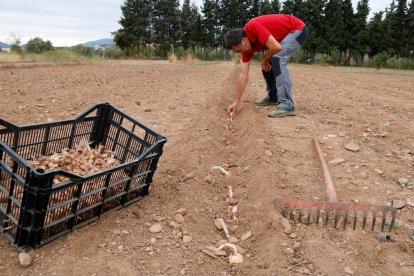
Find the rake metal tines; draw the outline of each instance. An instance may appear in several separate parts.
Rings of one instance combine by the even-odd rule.
[[[362,217],[362,229],[365,229],[366,223],[371,224],[371,231],[374,231],[376,221],[378,216],[381,220],[381,232],[383,232],[386,224],[389,224],[389,231],[391,231],[396,218],[396,208],[389,206],[380,206],[364,204],[337,202],[311,201],[303,200],[274,199],[273,202],[279,209],[282,215],[287,218],[294,221],[296,220],[307,225],[314,223],[318,224],[321,220],[326,227],[332,217],[335,220],[333,225],[335,229],[341,229],[345,230],[348,223],[353,223],[353,230],[357,229],[356,228],[358,217]],[[387,214],[391,214],[391,222],[387,221]]]

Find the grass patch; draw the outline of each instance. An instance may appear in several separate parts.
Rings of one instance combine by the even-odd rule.
[[[6,53],[0,53],[0,64],[5,63],[3,64],[16,63],[55,63],[78,62],[85,62],[89,59],[74,52],[74,51],[67,49],[56,49],[54,50],[45,52],[41,54],[28,54]]]

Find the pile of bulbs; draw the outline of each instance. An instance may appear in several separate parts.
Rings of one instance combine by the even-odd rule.
[[[47,156],[41,156],[30,161],[32,165],[34,165],[36,169],[42,169],[46,171],[53,169],[59,169],[76,174],[80,176],[83,176],[97,172],[111,167],[120,164],[119,160],[116,159],[113,152],[106,149],[103,145],[99,145],[96,149],[90,147],[88,141],[82,141],[73,149],[63,149],[62,152]],[[53,184],[57,184],[70,180],[63,176],[58,176],[53,180]]]

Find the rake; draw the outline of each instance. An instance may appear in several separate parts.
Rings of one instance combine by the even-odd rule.
[[[323,156],[318,140],[314,137],[314,143],[321,165],[324,177],[326,193],[329,201],[295,200],[279,198],[274,199],[273,202],[279,209],[282,215],[294,221],[296,220],[300,222],[308,225],[314,222],[319,225],[320,219],[324,221],[325,226],[327,226],[330,218],[334,218],[334,229],[346,229],[348,222],[353,223],[353,230],[356,230],[357,220],[362,215],[362,229],[366,228],[367,220],[371,220],[371,231],[374,231],[375,225],[378,215],[380,215],[381,221],[381,232],[383,232],[387,222],[387,215],[391,215],[391,222],[389,225],[389,232],[392,229],[396,218],[396,208],[391,206],[386,206],[366,204],[339,202],[337,201],[336,192],[330,176],[329,171]],[[316,219],[315,216],[315,209],[316,211]]]

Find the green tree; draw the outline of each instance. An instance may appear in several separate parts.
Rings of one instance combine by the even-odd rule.
[[[121,7],[122,15],[121,19],[118,21],[121,26],[122,27],[113,33],[115,43],[122,49],[126,49],[129,51],[129,55],[135,55],[140,53],[140,45],[142,45],[146,48],[147,44],[151,43],[150,23],[151,21],[152,1],[148,0],[126,0]]]
[[[221,44],[222,38],[223,29],[222,24],[221,8],[220,1],[216,0],[204,0],[202,11],[203,15],[202,20],[202,47],[215,47]]]
[[[260,15],[260,10],[261,2],[263,1],[259,0],[255,0],[251,1],[251,3],[250,18],[258,17],[256,16]]]
[[[271,4],[269,1],[270,0],[265,0],[263,1],[262,2],[260,6],[259,13],[261,15],[271,14],[275,13]]]
[[[393,32],[394,44],[393,46],[396,51],[399,55],[406,56],[409,54],[404,52],[405,48],[407,44],[408,39],[407,36],[408,32],[407,27],[407,9],[408,11],[407,4],[407,0],[397,0],[397,5],[395,13],[395,20],[393,20],[393,24],[392,28]]]
[[[407,13],[407,39],[408,37],[407,43],[406,50],[409,56],[412,57],[414,56],[414,0],[412,0],[410,4],[410,6]]]
[[[390,7],[385,10],[385,17],[383,21],[383,25],[386,33],[385,38],[383,42],[387,49],[387,53],[394,54],[395,52],[394,48],[395,40],[394,36],[393,27],[394,26],[396,25],[395,21],[399,19],[395,15],[396,6],[395,5],[395,1],[393,0],[390,5]]]
[[[45,41],[38,37],[34,37],[36,38],[30,39],[27,43],[26,48],[26,52],[31,53],[35,53],[40,54],[47,51],[53,50],[54,48],[49,40]]]
[[[305,23],[309,30],[309,35],[307,40],[303,47],[304,51],[306,51],[309,59],[313,60],[317,52],[322,52],[329,47],[328,46],[326,41],[325,28],[325,10],[326,0],[309,0],[305,2],[304,11],[304,15],[303,19]]]
[[[273,13],[277,14],[280,13],[281,9],[281,4],[279,0],[274,0],[270,2],[272,3],[271,4],[273,11]]]
[[[158,46],[157,48],[158,52],[162,57],[166,57],[171,48],[172,47],[176,46],[177,39],[179,36],[179,13],[180,15],[179,6],[179,0],[154,0],[154,8],[152,12],[152,21],[151,23],[153,31],[154,43]]]
[[[12,33],[11,35],[13,39],[13,41],[10,47],[10,51],[14,53],[20,54],[22,52],[21,43],[21,38],[19,34],[16,34]]]
[[[190,30],[191,35],[190,37],[190,41],[191,41],[190,45],[194,50],[196,46],[201,46],[202,40],[202,19],[197,6],[193,3],[191,7],[190,15],[190,19],[188,19],[192,22]]]
[[[191,35],[192,29],[192,24],[193,24],[190,4],[190,0],[184,0],[184,2],[181,10],[180,17],[181,28],[180,28],[182,44],[184,48],[184,49],[188,49],[190,45],[191,44],[192,44],[191,38],[192,34]]]
[[[304,8],[306,0],[286,0],[285,2],[284,0],[283,6],[282,13],[286,14],[290,14],[295,16],[302,19],[305,12]]]
[[[343,11],[341,8],[342,0],[329,0],[326,5],[325,10],[325,38],[328,44],[327,51],[328,56],[334,54],[339,55],[339,49],[341,45],[342,39],[342,35],[344,32]],[[341,60],[335,60],[334,63],[338,64]]]
[[[369,13],[370,9],[368,4],[368,0],[360,0],[357,4],[357,10],[354,18],[353,45],[353,55],[357,63],[357,64],[361,65],[363,63],[363,59],[366,53],[368,52],[367,41],[368,36],[367,31],[367,17]]]
[[[268,1],[270,0],[264,0],[263,2],[262,0],[260,7],[259,12],[261,15],[270,14],[276,14],[280,13],[280,1],[278,0]]]
[[[352,5],[352,1],[350,0],[343,0],[341,4],[342,17],[343,27],[343,31],[341,35],[341,40],[339,45],[339,49],[341,52],[342,60],[344,60],[346,64],[350,64],[350,48],[351,50],[353,44],[352,37],[352,31],[354,28],[354,11]]]
[[[221,0],[221,7],[222,24],[224,28],[225,31],[232,28],[239,28],[244,26],[243,21],[247,20],[246,19],[246,11],[241,9],[242,5],[240,1],[234,0]]]
[[[373,18],[370,21],[368,25],[368,41],[369,49],[368,54],[371,60],[378,54],[382,52],[386,52],[388,46],[384,44],[385,39],[386,35],[386,32],[384,24],[382,20],[384,12],[380,11],[380,12],[374,14]]]

